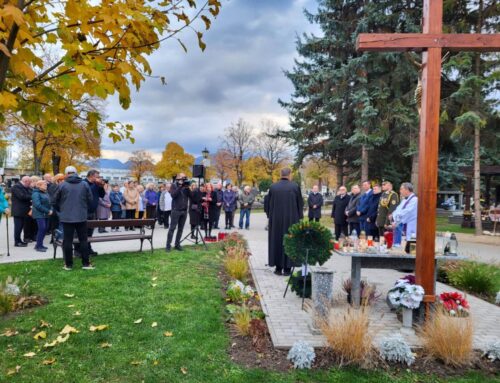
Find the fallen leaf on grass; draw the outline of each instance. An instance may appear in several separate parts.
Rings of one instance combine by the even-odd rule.
[[[35,334],[33,338],[36,340],[42,339],[46,339],[47,335],[45,331],[41,331],[36,334]]]
[[[109,328],[109,326],[107,325],[96,325],[98,326],[91,325],[89,329],[91,332],[102,331],[103,331]]]
[[[134,324],[140,324],[142,322],[142,318],[136,320],[135,319]]]
[[[80,316],[81,314],[81,312],[79,311],[77,311],[72,315],[76,316]]]
[[[60,332],[61,335],[64,335],[72,333],[79,333],[79,331],[75,328],[69,325],[66,325]]]
[[[100,346],[100,348],[109,348],[113,345],[112,344],[105,342],[106,343],[101,343]]]
[[[18,365],[13,369],[9,369],[7,372],[7,376],[11,376],[15,374],[19,373],[19,372],[21,368],[22,367]]]
[[[183,367],[180,368],[180,369],[183,374],[186,375],[188,373],[187,368]]]
[[[152,280],[153,282],[157,280],[158,277],[153,277]]]
[[[30,352],[26,353],[22,356],[26,357],[31,358],[35,356],[37,354],[34,352]]]
[[[3,332],[5,333],[0,334],[0,336],[9,337],[11,337],[19,334],[19,332],[14,329],[7,329]]]
[[[38,327],[43,328],[49,328],[53,326],[49,323],[43,320],[40,320],[40,326]]]
[[[66,306],[69,308],[73,308],[76,306],[73,304]]]
[[[130,364],[136,366],[140,365],[141,364],[143,363],[140,361],[131,361]]]
[[[43,360],[42,363],[44,365],[51,365],[55,363],[56,361],[56,359],[55,358],[51,358],[49,359]]]
[[[154,283],[150,285],[153,287],[153,288],[157,286],[157,285],[158,284]]]
[[[58,343],[57,339],[52,342],[50,343],[45,343],[43,347],[46,348],[50,348],[55,347]]]
[[[154,366],[156,366],[160,363],[159,362],[158,360],[154,360],[153,363]]]
[[[76,295],[74,294],[69,294],[67,293],[63,295],[68,298],[72,298]]]
[[[153,322],[151,325],[151,327],[154,327],[152,328],[157,327],[158,323],[157,325],[157,322]]]
[[[166,332],[164,332],[164,336],[167,337],[172,337],[173,335],[173,333],[168,331]]]
[[[69,338],[70,337],[70,333],[68,333],[64,336],[59,335],[56,339],[57,343],[62,343],[66,342]]]

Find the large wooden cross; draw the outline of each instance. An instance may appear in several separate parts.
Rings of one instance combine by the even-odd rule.
[[[500,34],[442,34],[443,0],[424,0],[423,11],[423,33],[389,34],[362,34],[358,36],[357,47],[358,51],[403,51],[416,50],[423,51],[422,64],[422,101],[420,121],[419,155],[418,210],[417,235],[418,239],[416,261],[416,280],[425,290],[424,302],[434,302],[435,298],[434,272],[435,264],[435,238],[439,131],[441,72],[442,49],[455,50],[488,51],[500,51]]]

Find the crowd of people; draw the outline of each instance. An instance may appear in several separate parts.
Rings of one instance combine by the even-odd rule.
[[[238,228],[250,229],[250,213],[255,200],[255,193],[247,185],[240,194],[238,187],[227,183],[224,188],[221,182],[214,186],[210,183],[202,184],[188,180],[184,174],[179,174],[174,182],[157,185],[150,183],[144,186],[136,181],[126,181],[123,185],[111,184],[102,178],[96,169],[89,170],[85,179],[80,178],[74,167],[70,166],[65,169],[65,173],[56,175],[46,174],[41,179],[36,176],[22,176],[19,182],[11,187],[11,206],[10,208],[4,192],[0,187],[0,218],[3,214],[12,215],[14,223],[14,247],[27,247],[29,243],[34,242],[36,251],[45,253],[48,249],[44,243],[47,235],[51,235],[51,240],[62,240],[65,264],[64,268],[70,270],[73,265],[73,256],[82,257],[82,264],[85,269],[91,269],[90,256],[97,256],[88,240],[93,234],[93,229],[87,229],[87,220],[108,220],[153,218],[168,230],[166,250],[170,251],[174,232],[177,228],[175,244],[176,250],[182,250],[180,245],[184,226],[188,217],[190,221],[190,239],[199,239],[198,234],[204,231],[206,239],[213,238],[213,230],[219,229],[220,214],[224,210],[226,230],[235,228],[234,215],[238,207],[242,210]],[[118,224],[110,230],[116,232],[121,230]],[[125,230],[135,231],[135,227],[125,227]],[[78,237],[78,242],[73,245],[73,236]],[[102,227],[97,230],[101,233],[108,232]]]

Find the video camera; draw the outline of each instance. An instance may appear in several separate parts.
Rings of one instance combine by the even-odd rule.
[[[175,176],[174,181],[179,187],[189,187],[191,183],[189,179],[187,177],[177,178]]]

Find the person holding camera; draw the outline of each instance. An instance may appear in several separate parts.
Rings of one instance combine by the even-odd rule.
[[[189,188],[191,184],[184,173],[179,173],[176,177],[174,182],[171,186],[170,193],[172,197],[172,205],[171,222],[167,238],[166,250],[167,252],[171,251],[171,245],[174,233],[177,227],[177,229],[175,244],[175,250],[182,251],[180,244],[183,230],[187,217],[188,202],[190,193]]]

